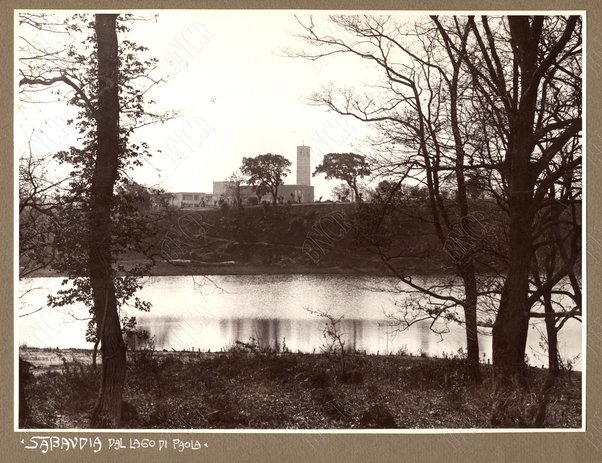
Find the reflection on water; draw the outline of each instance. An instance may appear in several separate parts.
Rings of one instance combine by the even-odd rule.
[[[465,332],[460,326],[449,325],[450,332],[441,337],[430,331],[428,323],[419,323],[400,333],[393,332],[384,313],[390,312],[394,298],[391,292],[374,289],[395,283],[393,279],[348,275],[258,275],[254,276],[214,276],[214,284],[207,282],[200,288],[198,277],[153,277],[145,285],[140,297],[154,304],[150,313],[135,313],[140,328],[148,330],[154,337],[156,349],[217,351],[231,347],[237,340],[247,342],[252,338],[262,347],[286,346],[290,351],[317,352],[329,341],[323,337],[325,320],[307,312],[307,308],[344,316],[340,328],[346,348],[380,354],[403,352],[432,355],[456,354],[461,349],[465,350]],[[84,339],[87,311],[84,307],[66,307],[59,309],[44,309],[19,319],[19,343],[37,347],[92,347]],[[61,278],[30,279],[22,285],[33,290],[22,296],[20,313],[27,313],[44,306],[47,293],[59,289]],[[560,333],[559,345],[562,357],[574,357],[581,351],[581,324],[568,322]],[[536,328],[531,328],[527,353],[533,365],[547,364],[546,355],[539,346],[540,338]],[[491,337],[484,333],[480,338],[481,354],[484,361],[491,358]]]

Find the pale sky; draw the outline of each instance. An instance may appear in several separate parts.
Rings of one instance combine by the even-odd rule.
[[[240,166],[242,158],[270,152],[283,155],[293,163],[285,184],[296,183],[296,146],[303,144],[311,146],[311,172],[326,153],[352,151],[368,155],[365,139],[370,132],[366,124],[329,112],[326,108],[307,105],[307,97],[327,84],[360,87],[374,81],[377,76],[365,60],[338,55],[318,62],[284,56],[283,49],[307,47],[303,41],[292,35],[301,31],[290,11],[189,11],[162,11],[151,21],[132,23],[129,38],[149,48],[149,54],[160,59],[155,76],[167,76],[167,82],[149,92],[160,110],[178,110],[181,116],[174,120],[140,129],[136,139],[148,142],[152,151],[161,150],[145,166],[134,173],[133,178],[140,183],[162,187],[169,191],[212,191],[212,181],[224,179]],[[21,102],[16,111],[16,147],[18,154],[25,149],[24,140],[36,129],[32,143],[39,154],[67,148],[76,138],[73,128],[65,126],[65,120],[73,115],[73,110],[62,103],[32,104]],[[331,189],[340,181],[326,181],[321,177],[312,177],[316,197],[329,198]],[[316,20],[325,19],[324,13],[312,13]],[[42,99],[42,92],[32,96]],[[301,18],[308,13],[297,13]]]

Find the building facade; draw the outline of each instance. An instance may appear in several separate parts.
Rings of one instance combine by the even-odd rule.
[[[194,209],[213,206],[213,195],[211,194],[200,192],[176,192],[170,194],[169,204],[173,207],[183,209]]]
[[[218,205],[225,201],[232,205],[235,201],[236,192],[232,191],[231,182],[227,181],[213,181],[213,198],[214,204]],[[242,184],[239,187],[239,192],[242,203],[244,205],[249,203],[248,198],[257,196],[250,185]],[[257,201],[271,201],[271,197],[268,198],[269,195],[265,195]]]
[[[310,147],[303,145],[301,146],[297,146],[297,185],[303,185],[307,186],[311,185],[311,178],[310,155]]]
[[[284,184],[279,186],[278,191],[278,203],[310,203],[314,201],[314,187],[306,185],[288,185]],[[223,201],[234,204],[234,194],[228,191],[228,182],[224,181],[217,181],[212,183],[214,188],[212,198],[213,204],[218,204]],[[249,198],[258,198],[251,185],[240,185],[240,195],[243,205],[254,203],[255,199],[249,200]],[[259,198],[257,202],[267,202],[271,203],[273,199],[271,194],[267,194]]]
[[[281,202],[285,203],[289,202],[298,203],[309,203],[314,202],[314,187],[309,185],[285,185],[279,185],[278,194],[279,198],[281,198]]]
[[[284,184],[279,186],[278,193],[278,203],[309,203],[314,202],[314,188],[311,184],[310,146],[297,146],[297,184],[292,185]],[[231,190],[231,183],[227,181],[213,181],[213,189],[212,202],[215,206],[225,202],[232,204],[235,202],[236,193]],[[239,188],[239,192],[243,205],[255,203],[255,199],[249,200],[249,198],[258,198],[250,185],[241,184]],[[273,202],[272,194],[267,194],[258,199],[258,202]]]

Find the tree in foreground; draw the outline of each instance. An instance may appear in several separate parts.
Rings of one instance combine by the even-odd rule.
[[[144,77],[152,86],[161,82],[150,76],[156,60],[146,60],[141,56],[146,49],[126,39],[118,42],[118,35],[128,30],[125,24],[134,18],[128,15],[97,14],[92,21],[89,15],[76,15],[64,21],[41,15],[22,13],[19,19],[22,26],[36,29],[38,35],[49,33],[83,38],[76,47],[71,43],[53,50],[43,48],[36,41],[24,40],[30,56],[20,50],[21,93],[35,92],[37,87],[60,88],[53,91],[79,110],[75,123],[80,135],[80,144],[65,151],[43,154],[71,168],[67,189],[53,192],[53,200],[51,241],[46,243],[56,255],[49,267],[68,276],[64,283],[72,284],[49,297],[49,306],[82,305],[88,307],[91,315],[86,339],[100,346],[102,354],[102,382],[90,425],[119,427],[121,423],[122,397],[126,371],[125,347],[122,331],[135,328],[135,317],[127,317],[122,310],[127,304],[146,311],[151,305],[134,296],[141,285],[138,280],[149,273],[151,263],[126,267],[118,261],[122,254],[129,251],[144,252],[147,245],[144,238],[152,236],[152,222],[146,220],[132,202],[135,195],[114,193],[127,191],[132,182],[127,172],[150,154],[147,144],[132,142],[132,135],[136,128],[169,117],[148,113],[145,94],[149,87],[140,85],[140,79]],[[54,41],[41,39],[45,45]]]
[[[396,321],[401,329],[406,329],[413,324],[428,321],[431,329],[438,333],[446,332],[449,320],[465,324],[469,376],[476,381],[480,380],[479,369],[478,320],[477,314],[479,290],[475,267],[476,253],[462,246],[449,246],[449,237],[473,239],[472,208],[467,198],[464,166],[467,155],[467,134],[462,131],[461,108],[464,101],[459,97],[469,83],[461,74],[462,59],[446,52],[432,35],[420,34],[386,16],[331,16],[331,20],[346,39],[320,34],[311,19],[303,24],[305,41],[317,46],[316,54],[306,53],[300,55],[314,60],[332,53],[347,53],[373,65],[381,72],[382,82],[378,82],[375,94],[364,94],[358,90],[327,88],[312,97],[313,101],[343,115],[350,116],[375,126],[378,134],[370,167],[375,175],[393,179],[387,192],[361,210],[362,220],[367,226],[359,229],[367,246],[380,257],[385,266],[402,283],[394,288],[403,298]],[[406,179],[419,183],[414,189],[418,200],[423,193],[430,215],[427,220],[421,212],[421,219],[432,223],[433,231],[441,247],[448,246],[443,264],[452,268],[457,278],[449,278],[442,284],[422,281],[410,275],[404,260],[404,230],[393,230],[388,223],[399,223],[397,212],[410,210],[397,201],[404,189]],[[446,186],[451,183],[456,189],[455,201],[446,200]],[[416,35],[422,35],[424,39],[416,42]],[[463,37],[465,50],[467,38],[466,32]]]
[[[525,351],[532,303],[549,288],[571,273],[568,269],[575,263],[573,256],[558,267],[539,290],[531,284],[534,243],[542,208],[547,207],[549,189],[562,183],[579,181],[571,173],[579,170],[581,162],[581,19],[576,16],[465,16],[433,17],[404,25],[386,16],[331,16],[331,20],[341,34],[322,34],[312,18],[302,23],[305,41],[317,46],[315,53],[304,52],[296,54],[312,60],[338,53],[354,55],[380,68],[385,76],[374,94],[362,95],[351,89],[336,90],[333,86],[314,96],[314,101],[336,112],[373,124],[382,135],[374,144],[385,154],[378,167],[380,173],[401,178],[409,168],[411,177],[427,186],[434,226],[441,242],[455,245],[445,246],[464,281],[464,297],[440,293],[440,287],[421,287],[401,270],[400,280],[430,298],[426,308],[437,318],[449,316],[454,306],[461,305],[465,308],[469,346],[476,338],[476,312],[479,300],[488,299],[491,293],[499,293],[493,330],[493,358],[499,390],[504,391],[512,380],[521,380],[525,364]],[[477,187],[487,184],[492,201],[505,216],[500,236],[505,238],[505,252],[501,254],[474,247],[479,237],[469,196],[474,196],[475,179],[479,180]],[[475,251],[494,253],[499,265],[493,270],[502,277],[479,285],[475,266]],[[451,182],[456,192],[454,201],[445,201],[442,188],[443,182]]]
[[[319,174],[325,174],[325,179],[337,179],[345,181],[354,194],[355,202],[362,202],[362,196],[358,186],[358,179],[363,178],[371,174],[370,168],[365,156],[353,153],[329,153],[324,156],[322,163],[317,166],[312,176]]]
[[[466,22],[474,37],[474,59],[467,59],[466,70],[474,82],[474,94],[484,117],[490,117],[489,132],[492,136],[485,148],[492,148],[491,139],[498,140],[503,148],[494,156],[498,159],[494,167],[502,177],[504,186],[504,203],[508,216],[508,267],[493,333],[493,358],[496,369],[502,378],[509,378],[520,374],[523,369],[528,330],[531,290],[529,282],[533,253],[533,236],[536,227],[538,211],[546,204],[546,194],[551,186],[580,166],[581,94],[581,19],[577,16],[511,16],[501,19],[481,18],[480,25],[471,17]],[[451,34],[444,33],[451,28],[434,19],[443,40],[451,40]],[[566,147],[573,143],[579,147],[568,157]]]
[[[90,190],[90,207],[88,237],[88,261],[90,282],[94,304],[94,313],[97,323],[102,356],[102,382],[98,400],[92,415],[91,424],[96,426],[102,413],[106,412],[112,417],[115,425],[119,426],[121,422],[122,394],[125,381],[126,365],[126,349],[122,335],[113,279],[112,257],[111,216],[113,204],[113,192],[117,177],[120,148],[119,117],[120,113],[119,94],[119,64],[116,25],[117,15],[98,14],[95,19],[95,29],[97,36],[98,84],[98,105],[96,113],[96,154]]]
[[[287,159],[280,155],[268,153],[254,157],[244,157],[240,171],[247,177],[247,181],[257,193],[261,191],[262,193],[269,192],[272,196],[274,205],[277,203],[279,186],[284,184],[283,178],[287,176],[290,172],[291,162]]]

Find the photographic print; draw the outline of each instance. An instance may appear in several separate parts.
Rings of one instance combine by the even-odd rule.
[[[15,15],[15,199],[15,365],[15,429],[208,430],[253,430],[395,432],[490,430],[584,430],[585,336],[583,225],[584,12],[489,12],[245,10],[156,10],[99,11],[16,10]]]

